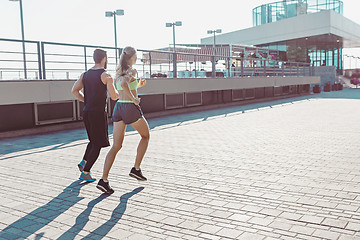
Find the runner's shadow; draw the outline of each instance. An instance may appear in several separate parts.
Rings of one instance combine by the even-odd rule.
[[[105,194],[105,193],[95,199],[89,202],[87,208],[76,218],[76,222],[75,223],[71,228],[61,235],[58,239],[65,239],[63,240],[70,239],[74,239],[77,235],[84,227],[89,221],[89,217],[94,206],[109,196],[109,194]]]
[[[143,187],[138,187],[132,191],[121,196],[119,205],[115,208],[109,220],[103,224],[83,238],[81,239],[101,239],[105,237],[117,223],[122,217],[126,210],[127,206],[128,199],[136,194],[140,192],[145,188]]]
[[[83,199],[83,197],[79,197],[80,189],[89,183],[84,183],[79,179],[68,186],[56,197],[46,204],[34,210],[25,216],[16,221],[0,231],[0,239],[10,239],[27,238],[31,235],[35,233],[42,228],[46,226],[56,218],[65,212],[71,207]],[[13,229],[21,230],[21,237],[11,232]],[[36,239],[40,239],[44,234],[44,231],[37,234]]]

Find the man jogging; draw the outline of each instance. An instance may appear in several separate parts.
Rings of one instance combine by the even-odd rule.
[[[101,148],[109,146],[107,113],[106,112],[106,107],[107,91],[113,100],[117,100],[119,96],[118,91],[114,88],[113,78],[106,72],[107,64],[107,52],[101,49],[95,49],[93,57],[95,64],[92,68],[82,74],[73,86],[72,91],[76,98],[83,102],[84,102],[83,119],[90,143],[89,141],[82,161],[78,165],[79,169],[81,172],[79,179],[90,182],[97,180],[91,176],[90,170],[97,159],[100,153]],[[84,89],[83,93],[80,91]]]

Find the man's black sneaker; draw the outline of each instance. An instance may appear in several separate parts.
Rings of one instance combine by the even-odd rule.
[[[143,176],[141,170],[139,170],[141,169],[137,170],[133,167],[130,172],[129,175],[130,176],[135,178],[140,181],[146,181],[147,179],[147,178]]]
[[[100,179],[96,187],[105,193],[110,194],[114,193],[114,190],[109,186],[109,182],[104,182],[103,179]]]

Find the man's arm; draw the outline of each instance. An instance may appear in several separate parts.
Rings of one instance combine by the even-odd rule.
[[[74,84],[72,88],[72,92],[75,97],[82,102],[84,102],[84,96],[82,92],[81,91],[84,87],[84,86],[82,82],[83,77],[84,73],[80,76],[80,77]]]
[[[119,94],[117,90],[115,88],[113,79],[110,74],[109,74],[105,72],[101,75],[101,79],[104,84],[106,84],[109,95],[112,100],[117,100],[119,98]]]

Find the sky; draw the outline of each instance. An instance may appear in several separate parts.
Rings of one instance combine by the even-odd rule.
[[[135,1],[105,0],[23,0],[23,10],[25,34],[25,39],[30,40],[108,46],[114,46],[114,31],[113,18],[105,18],[105,11],[113,11],[117,9],[124,9],[126,15],[117,17],[117,25],[118,47],[132,46],[138,49],[155,49],[169,46],[173,41],[172,28],[165,28],[166,22],[182,21],[182,27],[176,27],[176,43],[200,43],[200,39],[208,36],[206,30],[222,29],[223,33],[252,27],[252,9],[266,3],[276,2],[276,0],[225,0],[221,1],[199,0],[183,0],[179,1],[167,0],[139,0]],[[15,2],[7,0],[0,0],[0,38],[21,39],[19,2]],[[343,0],[344,6],[344,16],[360,24],[359,0]]]
[[[180,1],[166,0],[146,0],[130,1],[108,0],[23,0],[23,8],[25,31],[25,38],[29,40],[46,41],[95,45],[114,46],[114,31],[113,18],[105,18],[105,11],[113,11],[117,9],[124,9],[126,15],[117,17],[118,47],[129,45],[142,49],[152,49],[166,47],[172,42],[172,28],[165,28],[166,22],[182,21],[183,25],[176,28],[176,43],[200,43],[200,39],[207,36],[207,30],[221,28],[224,33],[252,26],[252,8],[270,1],[258,0],[250,1],[236,0],[216,1],[216,5],[210,0],[184,0]],[[21,39],[19,4],[8,0],[0,0],[0,37]]]

